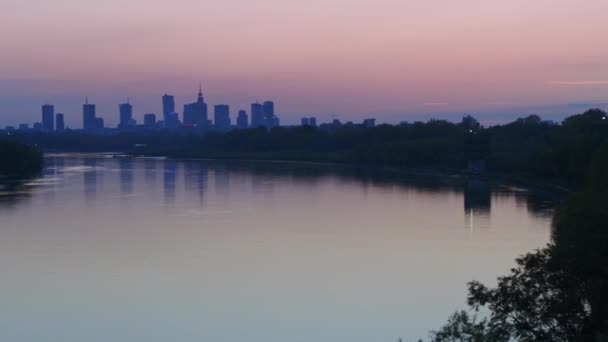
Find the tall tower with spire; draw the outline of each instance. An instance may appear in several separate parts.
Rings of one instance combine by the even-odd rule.
[[[184,124],[189,125],[196,126],[200,128],[208,128],[209,124],[208,119],[208,115],[207,104],[205,103],[202,91],[202,84],[199,83],[199,88],[197,101],[189,104],[184,105],[184,111],[183,118]]]

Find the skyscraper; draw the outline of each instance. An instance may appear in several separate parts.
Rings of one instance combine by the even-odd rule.
[[[201,86],[199,89],[198,97],[196,102],[184,105],[183,119],[183,123],[187,125],[196,125],[199,127],[207,127],[208,120],[207,111],[207,105],[204,101],[204,99]]]
[[[162,98],[163,110],[163,119],[166,123],[169,115],[170,114],[175,112],[175,103],[174,96],[165,94]]]
[[[260,104],[256,102],[251,105],[251,127],[256,128],[261,127],[259,126],[264,126],[264,119],[263,108],[262,104]]]
[[[103,118],[99,117],[95,118],[95,125],[94,129],[97,130],[102,130],[104,127],[104,122]]]
[[[148,128],[151,128],[156,126],[156,115],[152,113],[149,113],[144,115],[144,126]]]
[[[271,101],[266,101],[263,103],[263,107],[264,125],[269,128],[270,128],[274,126],[274,119],[275,115],[274,110],[274,103]]]
[[[61,113],[57,113],[55,117],[56,123],[56,129],[57,131],[61,131],[65,130],[64,116],[65,115]]]
[[[166,122],[164,123],[166,128],[171,129],[177,129],[179,128],[181,123],[180,122],[178,113],[173,112],[168,114]]]
[[[237,128],[240,129],[244,129],[248,128],[248,118],[247,114],[245,110],[241,110],[238,112],[237,123]]]
[[[311,117],[307,120],[309,121],[309,125],[313,127],[316,127],[317,125],[316,117]]]
[[[42,106],[42,130],[47,131],[53,131],[54,129],[54,106],[49,104],[46,104]]]
[[[230,129],[231,123],[229,113],[229,105],[216,105],[214,108],[214,120],[215,128],[219,130],[226,131]]]
[[[135,126],[135,123],[132,116],[133,112],[132,106],[128,101],[127,103],[119,104],[119,128],[125,128],[133,126]]]
[[[96,121],[96,112],[95,105],[93,104],[89,104],[88,102],[88,98],[87,98],[84,105],[83,106],[83,126],[84,130],[91,131],[95,130],[97,126]]]
[[[308,126],[310,122],[309,123],[309,118],[305,117],[301,118],[301,126]]]

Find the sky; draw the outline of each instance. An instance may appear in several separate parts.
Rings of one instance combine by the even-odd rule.
[[[155,0],[0,0],[0,126],[40,121],[40,106],[45,103],[55,104],[57,112],[65,112],[67,125],[76,128],[82,125],[81,113],[85,95],[98,107],[97,112],[110,126],[118,122],[118,104],[131,97],[136,119],[141,121],[144,113],[161,113],[161,96],[166,93],[175,95],[178,109],[185,103],[194,101],[201,81],[207,104],[230,104],[232,116],[256,100],[274,100],[283,123],[296,123],[301,116],[315,115],[322,121],[337,117],[344,121],[375,117],[381,122],[398,122],[432,118],[456,120],[464,113],[476,115],[485,122],[500,122],[535,112],[556,120],[592,105],[606,108],[608,101],[608,25],[606,21],[608,1],[602,0],[423,0],[224,0],[220,1],[188,0],[159,1]]]

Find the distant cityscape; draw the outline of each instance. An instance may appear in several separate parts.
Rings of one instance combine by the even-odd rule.
[[[104,118],[97,116],[95,104],[89,102],[89,98],[85,98],[82,111],[82,131],[95,134],[102,134],[110,132],[167,131],[229,131],[235,129],[243,129],[263,127],[269,129],[280,126],[280,119],[275,110],[275,105],[273,101],[256,102],[251,104],[249,115],[245,109],[238,110],[235,121],[231,120],[230,106],[226,104],[215,105],[213,109],[213,120],[211,120],[207,104],[203,95],[200,85],[196,101],[184,105],[181,119],[176,109],[174,96],[166,94],[162,96],[162,116],[158,117],[156,113],[144,113],[143,123],[138,123],[133,116],[133,106],[128,98],[125,103],[118,104],[119,124],[114,128],[104,126]],[[41,122],[35,122],[31,126],[27,123],[21,123],[18,127],[10,126],[4,128],[8,131],[61,132],[72,129],[66,127],[64,113],[55,113],[55,108],[53,104],[42,104]],[[308,126],[317,127],[317,118],[312,116],[301,118],[300,122],[301,126]],[[364,119],[360,125],[367,127],[375,127],[375,118]],[[323,125],[339,126],[343,125],[337,118],[332,121]],[[351,121],[344,125],[355,125]]]

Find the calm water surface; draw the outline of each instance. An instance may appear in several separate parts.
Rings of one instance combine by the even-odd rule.
[[[514,191],[473,181],[456,184],[442,180],[407,179],[398,183],[389,176],[311,165],[279,163],[234,163],[117,158],[69,155],[48,157],[44,178],[2,191],[0,204],[0,341],[25,342],[244,341],[255,342],[396,341],[400,335],[406,342],[426,337],[428,330],[439,327],[454,310],[465,307],[466,282],[475,279],[493,284],[497,276],[507,272],[517,255],[543,246],[550,239],[548,204],[523,191]]]

